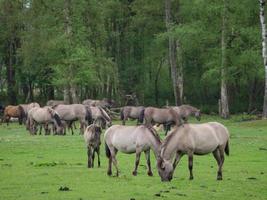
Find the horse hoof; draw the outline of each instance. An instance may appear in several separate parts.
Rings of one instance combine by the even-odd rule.
[[[222,180],[222,177],[217,177],[217,180]]]
[[[132,174],[133,176],[137,176],[137,172],[135,171],[133,171]]]
[[[190,177],[189,180],[193,180],[193,177]]]
[[[109,176],[113,175],[112,174],[112,172],[108,171],[107,174]]]
[[[149,176],[153,176],[153,173],[152,172],[148,172],[147,175]]]

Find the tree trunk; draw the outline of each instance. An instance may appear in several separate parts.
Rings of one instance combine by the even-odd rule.
[[[223,3],[222,20],[222,24],[221,43],[221,117],[226,119],[229,118],[229,113],[228,98],[227,83],[226,79],[227,75],[226,68],[227,62],[226,47],[227,49],[226,40],[226,19],[227,21],[226,14],[226,6],[227,0],[224,0]]]
[[[262,54],[265,70],[265,91],[264,95],[263,112],[262,117],[265,119],[267,119],[267,55],[266,44],[267,40],[265,20],[264,8],[265,6],[265,0],[260,0],[260,18],[262,33]]]
[[[15,85],[15,71],[14,66],[15,62],[13,57],[15,56],[15,52],[13,44],[14,42],[12,38],[11,38],[9,42],[8,50],[8,54],[6,59],[6,63],[7,71],[6,69],[7,77],[7,92],[8,100],[9,104],[16,105],[17,103],[17,99]]]
[[[173,86],[174,91],[175,103],[177,106],[182,104],[181,91],[182,81],[182,77],[180,76],[182,71],[179,71],[179,73],[177,73],[177,62],[176,64],[177,58],[177,51],[179,47],[177,46],[173,37],[174,36],[169,35],[169,59],[171,67],[171,74]],[[171,1],[169,0],[165,0],[165,7],[166,23],[166,27],[168,32],[170,32],[171,28]]]
[[[76,85],[72,85],[70,88],[70,92],[72,100],[72,103],[79,103],[79,101],[77,87]]]
[[[66,103],[70,103],[70,91],[68,86],[66,86],[65,85],[63,94],[64,96],[64,102]]]
[[[163,59],[162,59],[159,64],[159,66],[157,70],[157,72],[155,78],[155,101],[156,105],[158,105],[159,93],[158,87],[158,83],[160,71],[162,67],[163,61]]]

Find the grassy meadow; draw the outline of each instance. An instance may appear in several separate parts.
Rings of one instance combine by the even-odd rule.
[[[194,156],[194,181],[188,181],[189,173],[187,166],[187,156],[183,157],[175,172],[172,182],[162,183],[157,173],[155,159],[152,154],[153,177],[147,177],[146,172],[146,165],[144,154],[142,154],[137,177],[132,176],[135,158],[135,154],[129,155],[118,153],[117,157],[120,171],[120,177],[110,177],[106,176],[107,164],[107,159],[105,155],[103,141],[101,147],[101,168],[87,169],[87,158],[85,144],[82,136],[78,134],[78,128],[73,136],[69,133],[65,136],[30,136],[23,126],[13,123],[8,126],[4,124],[0,125],[0,200],[21,200],[66,199],[79,200],[114,199],[118,200],[181,199],[233,199],[267,199],[267,121],[262,120],[250,121],[242,121],[242,116],[234,116],[229,120],[222,120],[216,117],[204,116],[202,121],[219,121],[227,126],[231,134],[230,147],[230,156],[226,157],[223,172],[223,181],[216,181],[217,165],[212,155]]]

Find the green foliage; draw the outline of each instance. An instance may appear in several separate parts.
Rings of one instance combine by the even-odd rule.
[[[170,31],[166,31],[164,1],[158,0],[138,0],[128,1],[110,0],[76,1],[45,0],[23,1],[17,0],[13,1],[1,0],[0,19],[0,63],[7,63],[5,59],[8,54],[8,41],[13,37],[18,38],[19,43],[15,52],[16,61],[15,68],[16,73],[15,78],[19,96],[24,98],[20,101],[26,100],[25,89],[30,88],[35,89],[34,96],[41,98],[46,96],[46,87],[52,87],[56,92],[56,98],[62,98],[63,87],[75,85],[80,87],[78,93],[80,98],[94,98],[111,97],[118,100],[122,99],[125,94],[136,94],[141,104],[163,106],[167,101],[172,105],[174,101],[168,58],[168,37],[172,36],[180,45],[177,62],[179,66],[183,66],[184,78],[184,91],[185,103],[207,108],[207,112],[218,111],[217,106],[220,88],[221,46],[222,2],[212,0],[172,1],[171,13],[173,21]],[[264,72],[261,55],[261,37],[258,13],[258,4],[250,0],[227,1],[227,75],[226,80],[228,84],[231,112],[240,112],[262,107],[262,98],[255,98],[263,95]],[[0,80],[5,84],[2,88],[8,88],[4,78]],[[66,3],[68,3],[68,13],[66,18]],[[70,33],[66,30],[68,25],[70,29]],[[157,87],[154,82],[158,79]],[[6,90],[2,89],[3,94]]]

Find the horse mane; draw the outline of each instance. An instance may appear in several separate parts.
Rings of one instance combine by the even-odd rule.
[[[111,119],[108,115],[104,109],[99,106],[98,107],[105,120],[109,122],[111,121]]]
[[[146,126],[148,129],[153,135],[157,141],[157,142],[161,143],[161,139],[156,130],[151,126]]]

